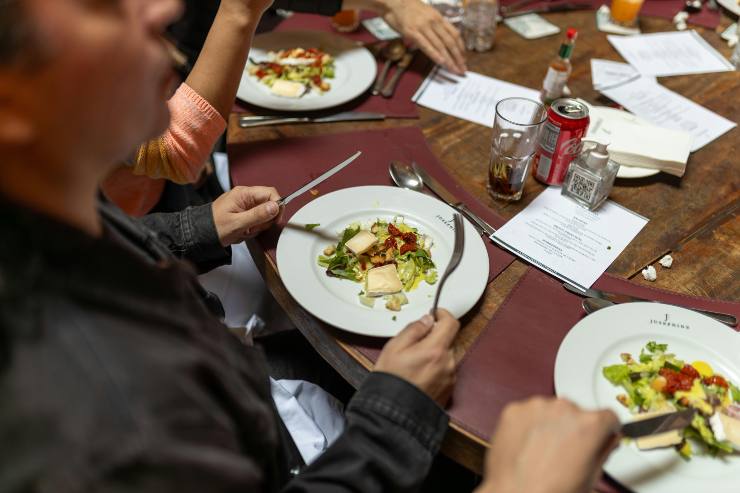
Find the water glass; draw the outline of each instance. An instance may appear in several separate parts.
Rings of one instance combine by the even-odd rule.
[[[522,196],[525,181],[529,173],[529,168],[533,157],[536,151],[540,130],[547,117],[546,107],[539,102],[524,98],[515,97],[500,100],[496,105],[489,169],[489,192],[493,198],[509,201],[519,200]]]
[[[498,4],[496,0],[475,0],[467,2],[464,11],[462,22],[463,37],[468,50],[481,52],[489,50],[493,46],[497,20]]]

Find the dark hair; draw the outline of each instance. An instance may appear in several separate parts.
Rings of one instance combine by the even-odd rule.
[[[9,64],[17,61],[21,53],[21,49],[28,40],[28,26],[25,20],[21,0],[0,0],[0,64]]]

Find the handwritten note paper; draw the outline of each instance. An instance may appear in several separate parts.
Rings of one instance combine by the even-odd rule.
[[[698,33],[692,31],[657,33],[646,34],[631,36],[620,36],[610,35],[606,38],[622,56],[630,64],[639,72],[646,75],[665,76],[730,71],[734,70],[732,64],[706,42]]]
[[[641,78],[632,82],[609,89],[602,90],[603,94],[620,104],[636,115],[660,127],[683,131],[689,133],[693,136],[692,152],[699,149],[735,127],[737,124],[666,88],[658,83],[646,78]]]
[[[419,105],[485,126],[492,127],[495,115],[495,105],[499,100],[511,97],[522,97],[539,101],[539,92],[528,88],[472,72],[467,72],[465,77],[457,76],[443,69],[435,68],[430,74],[412,99]]]
[[[565,281],[583,288],[589,288],[641,230],[647,224],[648,220],[609,200],[594,213],[561,195],[561,187],[550,187],[542,192],[533,202],[494,233],[490,238],[503,247],[545,271]]]
[[[591,59],[591,72],[592,82],[594,89],[599,90],[611,88],[637,79],[641,77],[648,77],[655,82],[655,77],[641,75],[635,68],[628,64],[614,61],[599,59]]]

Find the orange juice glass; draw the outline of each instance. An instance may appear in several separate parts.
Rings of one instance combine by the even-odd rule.
[[[334,15],[331,20],[332,25],[338,32],[350,32],[354,31],[359,27],[360,21],[360,11],[356,9],[351,9],[347,10],[343,10]]]
[[[635,25],[640,10],[643,4],[644,0],[612,0],[610,9],[611,11],[611,20],[616,23],[627,26]]]

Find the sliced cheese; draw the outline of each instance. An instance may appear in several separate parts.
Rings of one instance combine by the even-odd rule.
[[[736,449],[740,450],[740,420],[732,417],[720,412],[714,413],[719,416],[719,418],[725,439],[731,442]],[[717,436],[716,431],[714,436]]]
[[[280,79],[276,79],[271,88],[271,92],[279,96],[291,98],[299,98],[306,92],[306,86],[298,82],[291,81]]]
[[[648,450],[667,447],[679,444],[682,442],[683,438],[681,434],[681,430],[674,430],[664,433],[637,438],[635,442],[637,446],[640,450]],[[638,421],[662,415],[674,411],[671,409],[662,410],[662,411],[642,413],[635,416],[635,420]]]
[[[371,248],[377,241],[377,239],[374,234],[366,230],[361,230],[346,243],[346,247],[356,255],[363,253]]]
[[[395,264],[390,264],[370,269],[367,273],[366,282],[366,292],[367,296],[374,297],[396,293],[402,290],[402,284],[398,276],[397,269]]]

